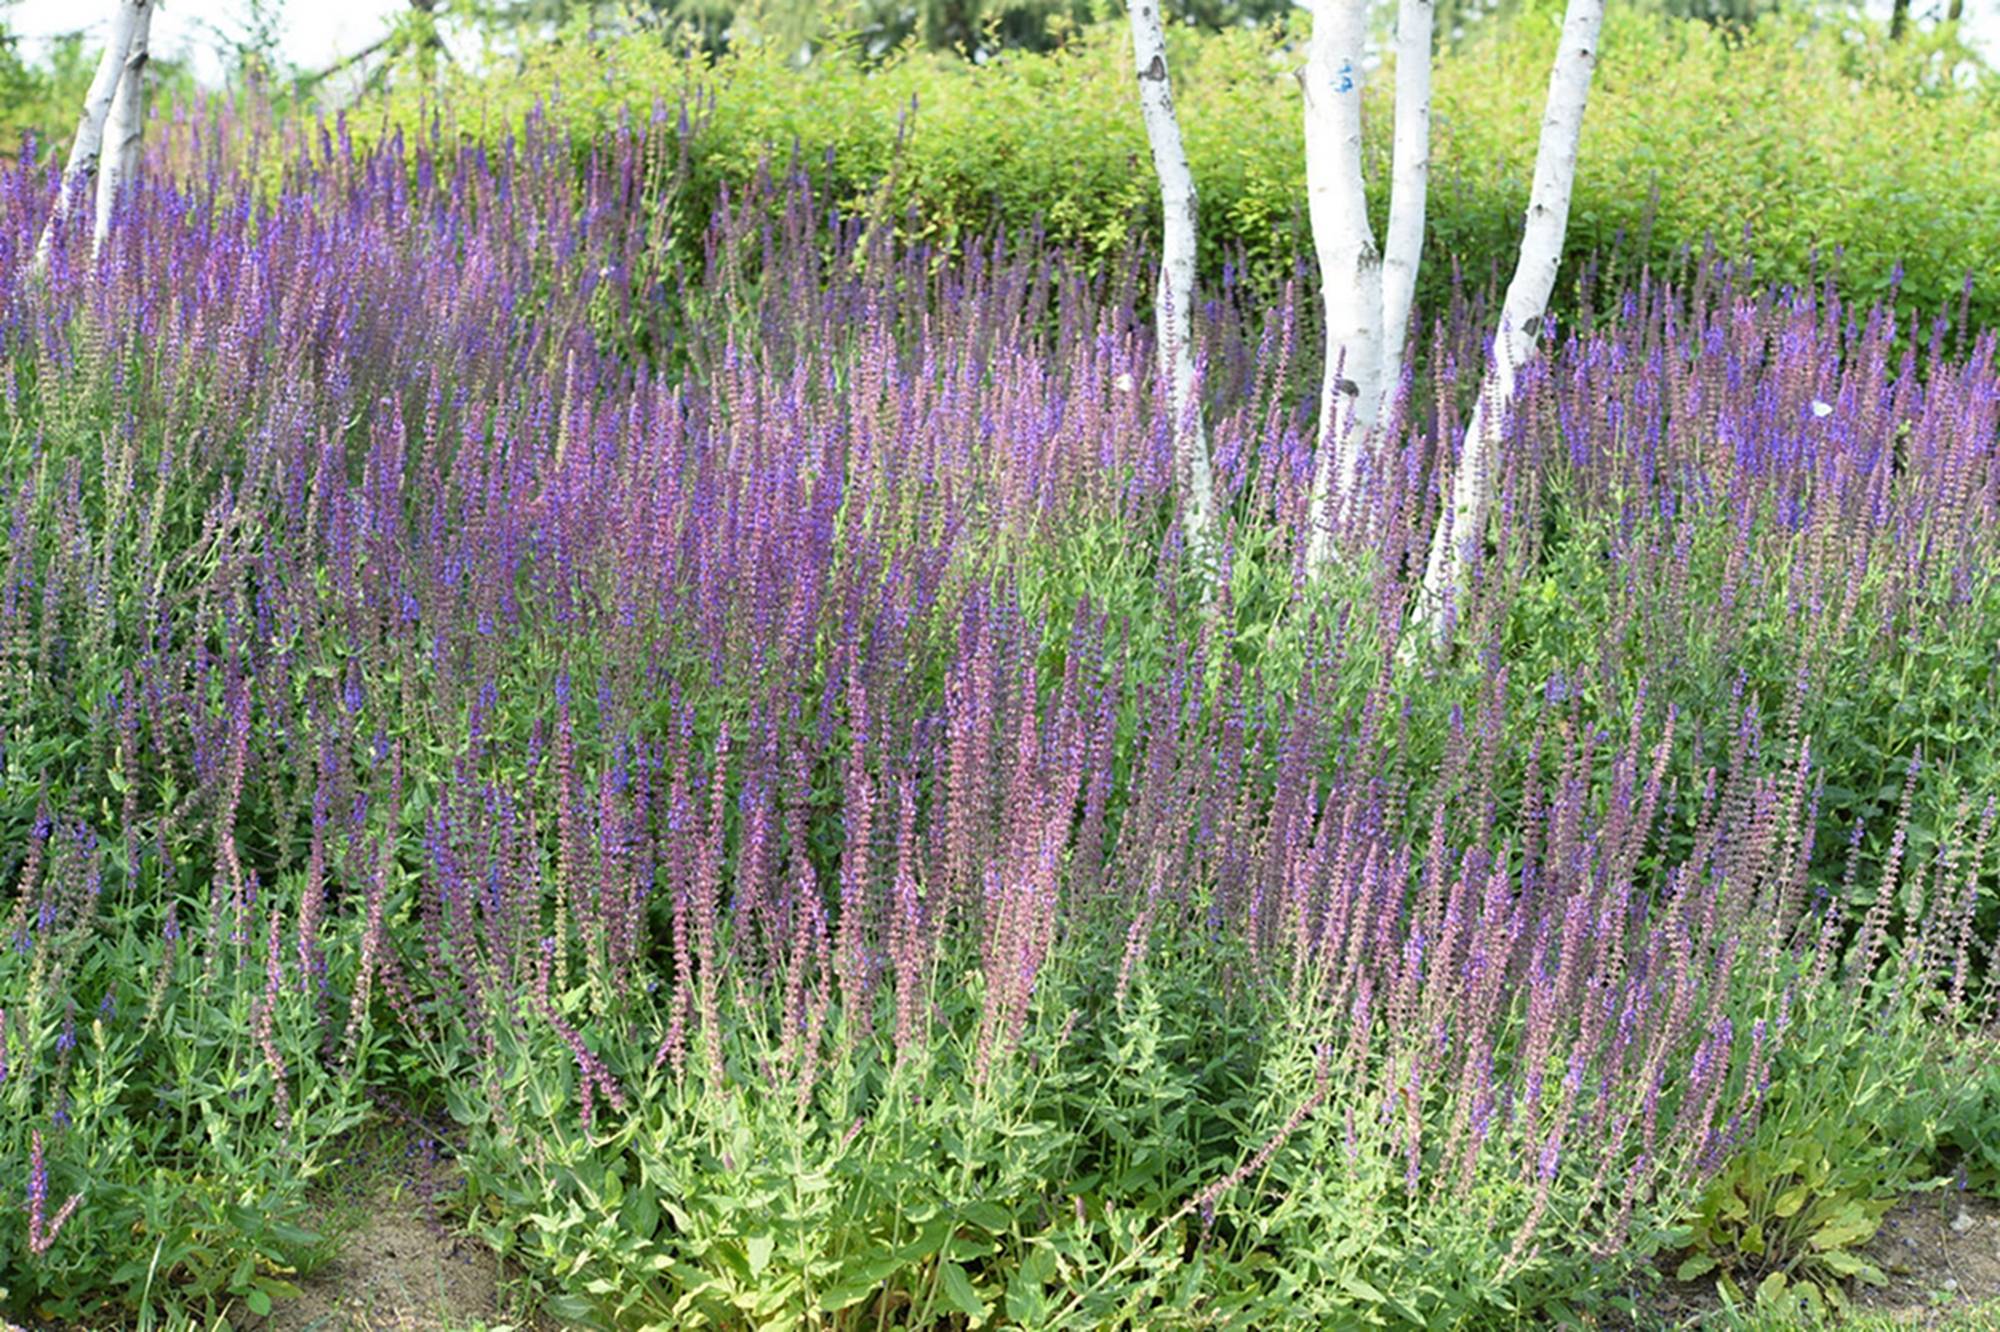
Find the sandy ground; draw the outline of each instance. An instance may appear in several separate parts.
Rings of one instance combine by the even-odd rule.
[[[296,1282],[302,1294],[279,1302],[267,1318],[244,1318],[240,1325],[263,1332],[531,1332],[557,1326],[523,1312],[507,1290],[507,1271],[479,1240],[460,1234],[436,1203],[451,1186],[453,1166],[423,1140],[405,1144],[398,1159],[359,1163],[346,1185],[327,1204],[341,1230],[338,1257]]]
[[[279,1302],[269,1318],[247,1320],[245,1325],[277,1332],[357,1332],[393,1329],[427,1332],[459,1332],[478,1327],[493,1329],[504,1324],[496,1262],[473,1241],[453,1238],[419,1216],[389,1204],[373,1211],[362,1229],[350,1237],[340,1257],[300,1284],[301,1297]]]
[[[1889,1280],[1878,1288],[1855,1282],[1846,1289],[1853,1311],[1871,1329],[1886,1323],[1916,1328],[2000,1330],[2000,1314],[1992,1313],[2000,1299],[2000,1203],[1970,1194],[1941,1192],[1911,1195],[1885,1217],[1881,1228],[1863,1251]],[[1636,1328],[1705,1332],[1733,1326],[1712,1281],[1681,1283],[1664,1280]],[[1838,1330],[1847,1320],[1835,1317],[1826,1326]]]
[[[1948,1192],[1914,1195],[1887,1216],[1868,1252],[1890,1281],[1881,1288],[1862,1287],[1853,1294],[1856,1307],[1916,1327],[1931,1326],[1960,1314],[1967,1308],[2000,1299],[2000,1204],[1974,1195]]]

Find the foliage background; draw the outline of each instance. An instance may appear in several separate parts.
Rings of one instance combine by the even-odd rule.
[[[1747,30],[1677,20],[1623,5],[1609,14],[1570,220],[1564,299],[1574,310],[1578,278],[1669,268],[1710,248],[1780,285],[1837,277],[1845,294],[1862,303],[1897,293],[1904,311],[1955,311],[1967,289],[1977,323],[2000,320],[2000,88],[1946,32],[1891,45],[1863,25],[1777,14]],[[349,113],[357,134],[445,132],[497,138],[538,106],[585,142],[622,121],[701,96],[713,101],[693,148],[694,198],[712,200],[723,183],[745,181],[768,159],[797,155],[844,210],[886,206],[905,234],[953,246],[995,227],[1033,229],[1100,268],[1157,229],[1155,191],[1130,93],[1129,48],[1116,24],[1081,30],[1052,52],[1013,51],[980,65],[906,44],[871,62],[858,38],[846,54],[799,65],[766,47],[684,55],[648,34],[608,42],[558,41],[531,49],[501,77],[443,72],[435,83],[405,84]],[[1204,269],[1217,282],[1245,276],[1267,290],[1307,274],[1303,157],[1293,75],[1303,30],[1272,25],[1219,32],[1173,31],[1176,90],[1200,196]],[[1560,7],[1536,2],[1440,56],[1436,72],[1434,178],[1420,300],[1441,313],[1454,280],[1505,281],[1517,243]],[[1390,79],[1371,80],[1368,162],[1378,229],[1385,218]]]
[[[702,101],[680,229],[690,252],[724,183],[741,188],[767,160],[807,162],[830,203],[893,216],[901,233],[953,249],[993,228],[1034,229],[1099,271],[1157,231],[1157,201],[1131,91],[1127,33],[1103,0],[866,0],[835,6],[653,2],[632,7],[536,0],[491,0],[406,15],[367,96],[339,111],[360,141],[395,132],[505,138],[538,106],[585,146],[616,124]],[[1577,310],[1580,281],[1606,286],[1709,249],[1780,285],[1833,278],[1858,303],[1895,295],[1904,313],[1955,310],[1967,293],[1976,323],[2000,322],[2000,81],[1944,26],[1891,43],[1879,26],[1834,7],[1764,14],[1753,25],[1683,20],[1673,4],[1620,3],[1608,13],[1570,221],[1560,309]],[[1308,17],[1271,0],[1187,0],[1171,35],[1176,86],[1202,206],[1203,267],[1214,282],[1248,278],[1266,297],[1311,271],[1295,82]],[[1504,283],[1517,242],[1561,5],[1551,0],[1442,9],[1434,111],[1434,178],[1420,300],[1433,316],[1446,310],[1454,282]],[[40,66],[26,65],[0,35],[0,143],[14,151],[24,130],[59,144],[90,73],[90,52],[70,40]],[[233,34],[233,62],[256,75],[239,81],[304,123],[325,110],[314,75],[275,69],[268,22]],[[1385,221],[1390,89],[1386,68],[1371,80],[1367,156],[1378,230]],[[436,59],[433,19],[449,14],[481,35],[486,57],[469,66]],[[194,92],[187,71],[156,61],[156,107]]]

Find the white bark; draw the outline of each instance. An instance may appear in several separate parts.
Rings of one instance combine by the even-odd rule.
[[[1332,554],[1332,528],[1340,506],[1351,501],[1381,399],[1382,262],[1367,214],[1361,163],[1362,135],[1361,95],[1368,9],[1366,0],[1321,0],[1315,9],[1307,62],[1299,75],[1303,96],[1309,216],[1322,284],[1326,340],[1314,481],[1309,510],[1308,569],[1321,569]]]
[[[1396,81],[1392,184],[1383,267],[1382,393],[1394,394],[1400,385],[1425,226],[1430,149],[1431,47],[1434,19],[1434,0],[1400,0],[1396,30]]]
[[[1461,450],[1448,505],[1431,542],[1424,581],[1413,620],[1440,643],[1450,635],[1452,617],[1446,607],[1464,596],[1467,565],[1483,536],[1497,455],[1520,372],[1534,355],[1561,258],[1581,132],[1603,14],[1603,0],[1568,0],[1560,47],[1551,74],[1522,244],[1494,340],[1493,353]]]
[[[117,79],[117,86],[105,120],[102,158],[97,178],[94,246],[101,246],[109,230],[114,205],[120,190],[136,178],[142,142],[143,126],[143,79],[148,56],[148,38],[152,8],[151,0],[125,0],[123,7],[132,11],[129,39]]]
[[[32,268],[37,275],[45,271],[55,231],[70,215],[86,181],[97,167],[103,140],[106,119],[118,85],[139,13],[150,10],[151,0],[115,0],[105,47],[85,97],[83,109],[72,140],[51,218],[41,232]]]
[[[1164,220],[1164,233],[1156,305],[1156,321],[1161,373],[1166,382],[1180,482],[1184,527],[1191,552],[1204,559],[1209,551],[1214,512],[1213,485],[1204,427],[1196,395],[1192,313],[1196,271],[1196,191],[1178,124],[1168,70],[1159,0],[1130,0],[1130,14],[1139,96],[1153,162],[1160,183]]]

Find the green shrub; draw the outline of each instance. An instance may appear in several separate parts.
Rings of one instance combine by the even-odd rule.
[[[1712,1274],[1730,1302],[1815,1317],[1846,1303],[1844,1288],[1851,1279],[1881,1285],[1886,1278],[1862,1251],[1888,1211],[1936,1166],[1941,1129],[1955,1118],[1969,1066],[1929,1005],[1901,987],[1886,996],[1875,986],[1864,1000],[1851,983],[1815,985],[1802,990],[1785,1040],[1771,1066],[1770,1093],[1762,1113],[1714,1177],[1690,1223],[1690,1246],[1676,1273],[1683,1281]]]
[[[1751,261],[1759,279],[1798,284],[1836,273],[1848,298],[1864,302],[1890,293],[1900,264],[1903,306],[1931,313],[1957,306],[1968,274],[1977,282],[1971,309],[1982,324],[2000,323],[2000,199],[1986,184],[2000,175],[2000,93],[1989,76],[1964,80],[1958,50],[1931,38],[1890,47],[1861,30],[1776,15],[1746,34],[1619,8],[1608,16],[1571,215],[1566,272],[1576,278],[1590,254],[1613,254],[1626,271],[1667,265],[1714,242],[1723,255]],[[445,132],[498,137],[539,107],[576,141],[578,154],[623,118],[665,114],[708,90],[691,155],[694,197],[712,204],[721,185],[748,179],[768,160],[810,168],[825,202],[850,212],[881,208],[909,234],[950,246],[997,224],[1017,231],[1037,226],[1068,249],[1106,267],[1155,229],[1157,202],[1121,25],[1099,25],[1053,54],[1014,53],[980,66],[947,56],[903,53],[872,69],[834,55],[803,69],[754,48],[711,61],[680,56],[651,40],[536,48],[515,72],[402,91],[348,113],[358,133],[428,133],[442,106]],[[1203,264],[1270,288],[1312,254],[1303,222],[1304,172],[1295,83],[1298,34],[1276,28],[1209,35],[1172,32],[1177,98],[1201,195]],[[1434,313],[1445,307],[1456,268],[1476,285],[1511,271],[1560,15],[1545,3],[1439,59],[1435,77],[1433,186],[1420,299]],[[1390,79],[1378,76],[1371,85],[1368,155],[1378,228],[1386,212]]]
[[[1608,14],[1586,122],[1567,242],[1571,258],[1636,239],[1630,258],[1659,265],[1683,245],[1699,250],[1711,239],[1727,255],[1751,259],[1761,280],[1795,284],[1837,272],[1844,297],[1864,305],[1889,294],[1899,264],[1906,307],[1930,313],[1956,305],[1968,273],[1981,283],[1974,302],[1985,325],[2000,315],[2000,197],[1972,183],[2000,173],[2000,101],[1993,82],[1957,87],[1949,74],[1954,49],[1933,39],[1890,47],[1856,26],[1774,15],[1746,34],[1614,9]],[[1484,262],[1495,241],[1494,217],[1512,226],[1531,171],[1549,59],[1558,37],[1561,6],[1541,5],[1440,64],[1434,110],[1441,164],[1469,202],[1433,219],[1434,246]]]
[[[1154,1245],[1189,1178],[1225,1172],[1237,1159],[1233,1121],[1246,1112],[1238,1063],[1254,1054],[1255,1031],[1227,1015],[1197,972],[1144,977],[1128,1004],[1108,1005],[1102,982],[1116,964],[1088,968],[1057,965],[1044,975],[1017,1044],[989,1065],[981,1053],[981,977],[976,965],[929,1018],[940,1038],[911,1045],[908,1059],[884,1064],[871,1038],[844,1038],[837,1009],[831,1015],[837,1057],[810,1096],[750,1076],[721,1087],[671,1066],[653,1001],[640,995],[623,1005],[625,1036],[591,1052],[624,1086],[624,1101],[579,1110],[579,1059],[539,1020],[523,1035],[499,1028],[499,1074],[484,1088],[469,1074],[450,1079],[449,1109],[468,1134],[461,1154],[476,1231],[535,1271],[553,1274],[549,1311],[587,1326],[974,1327],[1001,1311],[1021,1326],[1097,1326],[1116,1304],[1195,1299],[1195,1289],[1159,1290],[1182,1266],[1175,1250]],[[770,1010],[726,1051],[729,1066],[782,1073],[800,1054],[794,1014]],[[551,996],[552,1011],[582,1025],[591,1018],[587,985]],[[806,1011],[826,1017],[825,999],[806,998]]]
[[[1986,1197],[2000,1197],[2000,1060],[1995,1059],[1994,1037],[1990,1031],[1969,1035],[1964,1039],[1968,1050],[1958,1087],[1958,1095],[1938,1135],[1946,1154],[1945,1166],[1953,1171],[1957,1183]]]
[[[363,1072],[376,1047],[372,1024],[363,1021],[344,1071],[330,1071],[321,1060],[323,1000],[297,981],[276,979],[295,944],[282,920],[296,910],[300,881],[288,876],[266,904],[243,905],[228,943],[204,937],[195,912],[171,907],[174,884],[147,872],[136,894],[106,887],[102,911],[69,880],[100,882],[107,856],[82,824],[46,824],[29,847],[30,866],[0,956],[0,1171],[8,1199],[0,1232],[0,1305],[27,1317],[83,1327],[148,1326],[166,1310],[213,1323],[235,1309],[268,1314],[275,1300],[298,1293],[290,1280],[333,1256],[329,1240],[308,1227],[307,1191],[339,1162],[341,1137],[364,1119]],[[330,982],[350,984],[356,951],[338,944],[328,954]]]

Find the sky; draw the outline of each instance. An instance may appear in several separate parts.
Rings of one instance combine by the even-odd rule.
[[[407,0],[290,0],[282,5],[285,36],[282,54],[303,68],[321,68],[379,38],[387,29],[391,16],[407,7]],[[241,0],[161,0],[150,29],[150,47],[161,56],[192,58],[197,78],[205,82],[218,82],[222,71],[210,25],[232,33],[248,7]],[[111,11],[114,0],[19,0],[0,9],[10,29],[25,38],[32,51],[35,43],[78,30],[99,31]]]
[[[390,16],[406,7],[408,0],[282,0],[285,34],[284,55],[303,68],[318,69],[365,46],[385,32]],[[219,80],[221,69],[210,25],[232,30],[246,8],[244,0],[163,0],[154,17],[151,36],[153,49],[162,55],[191,58],[198,78],[210,82]],[[0,8],[10,29],[26,39],[30,47],[55,35],[101,27],[114,0],[18,0]],[[1967,35],[1972,44],[1992,60],[2000,63],[2000,0],[1967,0]],[[1912,12],[1920,19],[1943,11],[1945,0],[1912,0]],[[1892,0],[1865,0],[1868,9],[1886,19]]]

